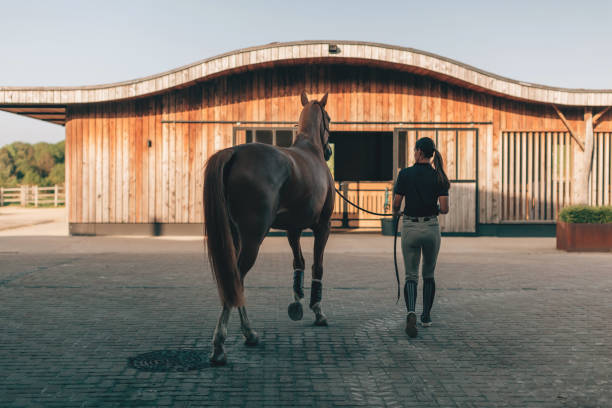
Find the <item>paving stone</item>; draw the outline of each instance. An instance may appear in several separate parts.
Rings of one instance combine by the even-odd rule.
[[[128,367],[128,358],[161,349],[207,354],[219,310],[217,293],[200,243],[178,243],[152,239],[74,238],[62,250],[49,251],[57,242],[36,238],[40,251],[29,249],[24,257],[16,243],[0,236],[0,243],[12,250],[0,253],[0,407],[224,406],[319,407],[349,406],[536,407],[603,407],[612,406],[612,345],[608,340],[612,331],[612,254],[569,254],[543,249],[541,240],[515,240],[445,239],[436,272],[437,294],[432,328],[420,328],[416,340],[404,335],[405,308],[395,302],[395,285],[391,252],[382,250],[379,237],[365,236],[338,239],[352,246],[337,246],[325,255],[324,304],[330,327],[314,327],[312,313],[306,310],[304,320],[293,323],[286,314],[291,297],[291,256],[284,239],[274,239],[264,246],[255,266],[246,279],[247,305],[253,326],[261,335],[261,344],[253,348],[244,347],[236,311],[231,316],[227,342],[228,366],[181,372],[147,372]],[[310,247],[303,247],[309,265],[313,259]],[[307,273],[306,294],[308,298],[309,278]]]

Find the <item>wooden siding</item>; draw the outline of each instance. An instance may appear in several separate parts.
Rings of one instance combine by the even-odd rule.
[[[592,170],[590,181],[590,203],[593,205],[612,205],[612,133],[608,132],[596,132],[594,136],[594,150]]]
[[[502,177],[502,221],[556,221],[559,210],[571,203],[571,193],[574,143],[570,136],[567,132],[502,132],[502,160],[503,164]]]
[[[332,119],[331,131],[388,131],[408,126],[410,122],[464,122],[464,124],[416,125],[431,128],[474,128],[478,130],[478,218],[481,223],[496,223],[507,217],[502,210],[502,174],[507,171],[501,155],[505,150],[502,132],[551,132],[564,130],[564,125],[550,106],[525,103],[486,94],[428,77],[389,69],[332,64],[328,65],[290,66],[256,70],[217,78],[182,89],[131,101],[96,104],[69,105],[67,109],[67,178],[69,182],[70,223],[202,223],[202,174],[205,161],[213,152],[232,145],[233,129],[239,121],[297,121],[301,108],[298,95],[304,89],[313,97],[320,97],[326,91],[330,92],[327,109]],[[564,108],[564,113],[572,127],[578,128],[583,113],[581,109]],[[526,172],[542,171],[541,162],[529,161],[536,152],[525,158]],[[598,132],[612,132],[611,122],[604,120],[598,127]],[[393,121],[398,124],[344,124],[340,122],[380,122]],[[162,121],[214,121],[218,123],[162,123]],[[447,166],[453,166],[454,154],[451,148],[446,154]],[[609,142],[601,140],[602,149],[609,151]],[[460,163],[460,171],[467,171],[464,163]],[[611,176],[603,171],[602,180]],[[489,121],[491,124],[469,124]],[[603,169],[606,158],[602,155]]]

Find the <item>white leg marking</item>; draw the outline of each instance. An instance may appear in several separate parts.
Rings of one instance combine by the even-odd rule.
[[[243,306],[238,308],[239,313],[241,321],[241,329],[245,339],[247,345],[254,345],[258,343],[258,335],[252,328],[247,314],[246,307]]]

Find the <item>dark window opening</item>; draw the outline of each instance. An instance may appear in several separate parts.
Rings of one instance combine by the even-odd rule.
[[[393,132],[330,132],[330,143],[334,143],[334,180],[339,181],[390,181],[393,177]]]

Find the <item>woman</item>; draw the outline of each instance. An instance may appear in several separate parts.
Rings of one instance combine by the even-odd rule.
[[[421,322],[424,327],[430,326],[432,322],[430,314],[434,299],[435,291],[434,273],[441,240],[440,229],[437,217],[439,213],[446,214],[449,210],[448,191],[450,187],[450,183],[444,171],[443,160],[432,139],[426,137],[418,140],[415,145],[414,156],[415,164],[400,171],[394,189],[393,212],[399,218],[402,201],[406,198],[403,214],[402,237],[402,246],[406,275],[404,290],[404,297],[408,313],[406,331],[409,337],[416,337],[417,333],[415,308],[417,295],[419,265],[422,253],[423,261],[422,271],[423,277],[423,311],[421,315]],[[431,164],[433,156],[433,168]]]

